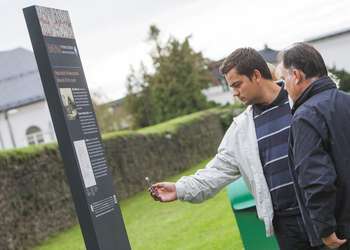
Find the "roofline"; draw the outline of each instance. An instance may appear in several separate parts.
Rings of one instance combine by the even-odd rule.
[[[216,67],[221,65],[225,59],[226,57],[223,58],[218,60],[210,60],[209,67],[215,68]],[[263,49],[259,50],[256,51],[260,54],[265,50],[267,50],[278,53],[280,52],[280,50],[276,50],[271,48],[266,45],[265,46]],[[273,62],[275,62],[279,61],[276,59],[277,60]],[[350,32],[350,29],[349,30]]]
[[[317,42],[331,38],[338,37],[336,36],[341,36],[345,34],[350,33],[350,28],[347,28],[347,29],[335,32],[334,32],[319,36],[306,40],[304,41],[308,43]]]
[[[0,112],[6,112],[10,110],[26,106],[39,102],[47,100],[44,98],[46,97],[41,96],[41,97],[34,98],[26,102],[19,103],[11,105],[7,105],[3,107],[0,107]]]
[[[26,72],[16,74],[16,75],[7,76],[7,77],[0,79],[0,83],[2,82],[11,81],[15,79],[17,79],[25,77],[25,76],[37,73],[39,73],[38,69],[32,69],[34,70],[30,70]]]
[[[123,97],[122,97],[118,99],[110,101],[100,104],[102,106],[118,105],[124,104],[124,103],[126,100],[126,96],[125,96]]]

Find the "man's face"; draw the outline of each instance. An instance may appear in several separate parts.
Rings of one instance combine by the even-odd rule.
[[[292,69],[286,69],[283,64],[283,62],[281,62],[277,67],[279,74],[280,78],[285,81],[285,87],[291,99],[295,102],[298,97],[299,97],[300,93],[300,89],[298,84],[300,80],[299,78],[300,73],[296,71],[298,70]]]
[[[255,104],[259,96],[259,87],[257,83],[256,84],[255,76],[251,77],[253,79],[252,80],[247,77],[247,76],[239,74],[238,73],[235,68],[232,68],[225,76],[226,80],[228,84],[233,90],[233,95],[239,98],[245,105]]]

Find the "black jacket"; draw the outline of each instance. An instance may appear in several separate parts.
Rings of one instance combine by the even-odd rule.
[[[345,238],[350,239],[350,95],[338,90],[332,80],[328,77],[322,77],[311,84],[298,99],[295,103],[292,110],[293,115],[289,141],[289,158],[291,171],[302,215],[311,244],[315,246],[322,244],[321,238],[336,232],[339,238]]]

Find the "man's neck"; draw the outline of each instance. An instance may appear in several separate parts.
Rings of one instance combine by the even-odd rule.
[[[311,84],[315,81],[319,79],[319,77],[314,77],[304,80],[304,82],[302,83],[300,92],[298,96],[295,101],[300,97]]]
[[[280,86],[271,80],[265,80],[261,85],[261,100],[259,100],[259,104],[262,105],[268,105],[270,104],[276,99],[280,92],[281,88]]]

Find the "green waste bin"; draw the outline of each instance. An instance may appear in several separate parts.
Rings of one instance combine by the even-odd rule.
[[[231,205],[241,236],[244,247],[245,250],[278,250],[279,248],[275,237],[271,237],[267,238],[266,235],[264,223],[258,219],[256,211],[255,202],[253,197],[247,187],[243,179],[244,178],[240,178],[229,185],[227,189],[228,195]]]

